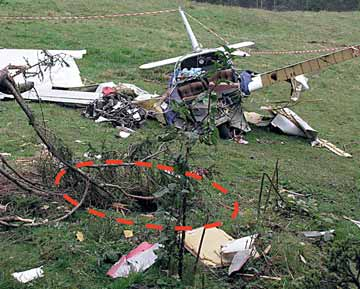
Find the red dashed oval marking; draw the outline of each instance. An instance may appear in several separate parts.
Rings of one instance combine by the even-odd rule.
[[[81,162],[76,164],[76,167],[79,168],[91,166],[95,165],[94,164],[94,162],[92,161],[89,161],[85,162]]]
[[[77,206],[79,203],[68,195],[66,194],[64,194],[63,197],[64,199],[74,206]]]
[[[160,164],[158,164],[157,167],[159,170],[173,172],[174,170],[175,169],[171,166],[168,166]]]
[[[228,191],[227,189],[223,187],[219,184],[215,182],[212,182],[212,186],[216,189],[225,194],[229,193],[228,192]]]
[[[147,224],[144,226],[148,229],[157,230],[163,230],[163,226],[162,225],[154,224]]]
[[[215,223],[205,224],[204,227],[206,229],[208,229],[222,226],[222,223],[220,222],[213,222]]]
[[[121,224],[128,225],[134,225],[134,221],[127,219],[121,218],[117,218],[116,221],[117,222]]]
[[[185,171],[185,176],[196,180],[202,180],[202,176],[198,175],[198,174],[193,172],[187,171],[186,173]]]
[[[146,162],[137,161],[136,163],[135,161],[135,165],[139,167],[145,167],[150,168],[152,167],[152,163]]]
[[[189,231],[193,229],[192,226],[175,226],[174,229],[176,231]]]
[[[123,161],[121,160],[107,160],[106,159],[105,164],[110,165],[122,165],[123,163]]]
[[[237,201],[235,201],[234,204],[234,208],[233,212],[231,216],[232,219],[234,219],[238,216],[239,210],[239,205]]]
[[[65,169],[61,169],[57,175],[56,176],[55,181],[55,185],[59,185],[62,178],[66,173],[66,170]]]
[[[98,217],[101,218],[105,218],[106,214],[102,212],[100,212],[94,209],[90,209],[89,208],[88,213]]]
[[[68,172],[64,169],[61,169],[55,178],[55,185],[60,185],[61,179]],[[120,224],[127,225],[135,225],[135,222],[133,220],[122,218],[116,218],[115,221]],[[106,214],[95,209],[88,209],[88,213],[97,217],[101,218],[105,218]],[[203,177],[193,172],[187,171],[184,175],[189,178],[196,180],[202,180]],[[152,230],[156,230],[160,231],[163,230],[163,226],[158,224],[145,224],[145,228]],[[235,219],[238,215],[239,211],[239,205],[237,201],[233,203],[234,208],[231,215],[231,219]],[[216,182],[212,182],[212,186],[219,191],[227,195],[228,190]],[[62,195],[65,200],[74,206],[78,206],[79,202],[66,194]],[[222,226],[224,224],[218,220],[217,222],[206,224],[202,227],[208,229]],[[158,169],[164,171],[174,172],[174,167],[159,164],[155,167]],[[89,167],[94,165],[94,161],[88,161],[86,162],[81,162],[76,164],[76,168]],[[121,160],[106,160],[104,164],[111,165],[117,165],[121,166],[125,163]],[[152,163],[148,162],[136,161],[135,166],[141,167],[152,168]],[[176,231],[189,231],[194,228],[191,226],[175,226],[174,229]]]

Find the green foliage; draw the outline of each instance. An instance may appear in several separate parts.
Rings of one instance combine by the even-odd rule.
[[[347,238],[343,240],[337,240],[330,246],[326,262],[325,263],[326,267],[319,270],[319,268],[309,270],[305,275],[303,280],[298,284],[296,288],[332,289],[341,288],[345,289],[356,288],[360,288],[360,239]]]

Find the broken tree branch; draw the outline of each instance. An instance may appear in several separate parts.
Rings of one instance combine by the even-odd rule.
[[[26,115],[29,121],[29,123],[33,128],[38,136],[45,145],[51,154],[73,172],[75,173],[83,179],[88,182],[99,190],[99,191],[104,192],[110,197],[115,198],[113,194],[102,187],[83,172],[79,169],[75,167],[65,159],[61,155],[56,149],[52,143],[43,135],[41,129],[36,120],[32,112],[27,105],[21,95],[17,89],[13,84],[8,75],[8,77],[2,80],[2,84],[12,93],[16,101],[19,105]]]
[[[90,185],[87,181],[86,186],[83,195],[80,201],[71,211],[64,215],[60,217],[53,220],[47,221],[49,220],[43,220],[45,221],[35,223],[34,220],[30,219],[25,219],[18,216],[9,216],[0,218],[0,225],[2,225],[10,227],[16,227],[25,226],[34,227],[43,225],[48,224],[56,223],[63,220],[68,218],[69,217],[77,211],[83,204],[88,194]],[[9,223],[9,221],[21,222],[26,223],[21,225],[19,224]]]

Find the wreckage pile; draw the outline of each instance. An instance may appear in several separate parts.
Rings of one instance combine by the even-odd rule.
[[[102,90],[102,96],[100,99],[96,100],[88,105],[83,113],[84,116],[91,119],[94,119],[96,123],[110,122],[121,131],[119,136],[125,138],[129,136],[133,131],[141,126],[149,115],[150,115],[148,111],[132,102],[139,96],[150,95],[146,92],[133,85],[120,83],[118,86],[112,87],[104,87]]]

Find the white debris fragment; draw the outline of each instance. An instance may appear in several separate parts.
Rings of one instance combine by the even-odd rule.
[[[109,276],[113,278],[124,277],[128,277],[129,274],[133,272],[143,272],[155,263],[156,259],[158,258],[154,251],[162,247],[162,245],[157,243],[153,245],[146,242],[142,242],[138,247],[131,251],[126,256],[122,256],[120,260],[111,267],[107,274]]]
[[[99,117],[95,120],[95,123],[109,122],[112,121],[104,117],[101,116]]]
[[[44,276],[44,271],[42,270],[42,266],[37,268],[36,268],[21,272],[16,272],[11,274],[12,276],[20,282],[23,283],[27,283],[38,278],[40,278]]]

